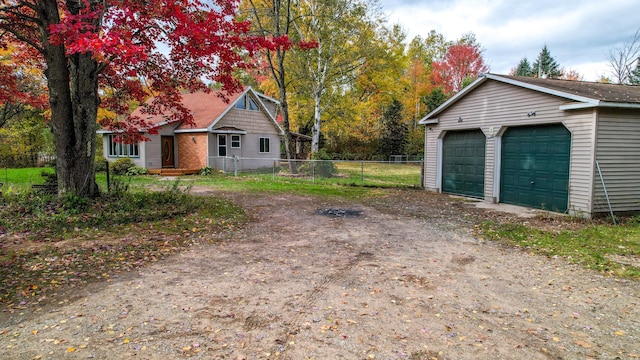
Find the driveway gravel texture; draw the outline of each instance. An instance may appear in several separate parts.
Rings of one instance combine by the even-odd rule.
[[[417,190],[389,190],[361,201],[282,194],[221,193],[205,188],[194,188],[192,192],[205,196],[227,196],[238,202],[253,219],[240,229],[220,235],[216,242],[191,247],[162,261],[84,287],[51,295],[49,303],[0,314],[0,359],[18,359],[302,359],[634,359],[640,357],[640,283],[588,271],[561,258],[547,257],[481,239],[473,233],[475,224],[488,219],[526,222],[530,225],[556,229],[577,226],[571,219],[547,217],[520,220],[511,215],[476,208],[470,202]]]

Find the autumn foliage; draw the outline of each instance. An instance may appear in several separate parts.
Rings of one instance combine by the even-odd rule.
[[[449,94],[454,94],[462,89],[464,80],[470,78],[475,78],[481,73],[486,72],[490,69],[484,62],[481,51],[477,45],[460,44],[456,44],[449,47],[442,61],[435,61],[432,65],[432,80],[436,86],[441,86]]]
[[[48,91],[52,130],[55,136],[59,192],[91,197],[97,195],[94,172],[95,134],[99,107],[105,109],[104,114],[114,114],[101,119],[101,125],[124,135],[127,142],[144,140],[141,130],[153,134],[158,131],[142,117],[129,117],[133,107],[144,106],[143,114],[167,114],[167,122],[181,121],[187,124],[194,122],[191,115],[181,104],[181,91],[209,91],[208,84],[217,84],[228,94],[240,90],[241,84],[234,76],[235,72],[250,66],[248,61],[255,52],[265,47],[275,48],[293,46],[286,37],[267,38],[248,35],[250,23],[236,19],[237,0],[67,0],[5,0],[0,2],[0,48],[12,45],[29,47],[42,65]],[[7,80],[0,101],[7,101],[8,94],[22,91],[3,69],[1,77]]]
[[[137,135],[142,128],[154,133],[153,127],[141,118],[127,118],[133,107],[143,103],[152,94],[153,100],[145,105],[148,113],[155,114],[169,110],[171,114],[166,121],[192,121],[189,112],[180,105],[180,91],[208,91],[207,83],[216,83],[229,93],[239,90],[242,85],[233,75],[236,70],[252,66],[246,60],[258,50],[267,47],[291,47],[291,42],[286,38],[267,38],[248,36],[249,22],[235,20],[236,1],[155,0],[151,2],[131,0],[96,1],[92,0],[57,2],[58,16],[42,15],[43,4],[53,1],[11,0],[2,2],[0,9],[0,28],[9,34],[0,38],[1,45],[13,44],[28,45],[34,50],[30,54],[42,59],[47,45],[63,46],[67,57],[89,53],[98,64],[101,106],[117,116],[101,120],[103,126]],[[0,65],[0,79],[4,85],[0,88],[0,101],[7,101],[12,94],[22,94],[9,68]]]

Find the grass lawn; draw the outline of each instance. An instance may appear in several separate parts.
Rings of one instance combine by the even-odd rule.
[[[0,190],[5,192],[10,191],[21,191],[30,189],[31,185],[38,184],[43,184],[45,180],[41,175],[44,172],[51,173],[55,172],[53,168],[21,168],[17,169],[9,168],[0,168],[0,180],[4,185]]]
[[[640,278],[640,218],[631,218],[617,225],[596,224],[587,226],[578,230],[567,230],[556,232],[534,229],[518,224],[507,224],[485,223],[482,228],[482,232],[487,238],[523,248],[532,252],[549,256],[561,256],[572,262],[577,263],[587,268],[623,277]]]

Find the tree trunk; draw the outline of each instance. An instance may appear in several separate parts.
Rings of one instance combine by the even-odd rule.
[[[319,94],[314,94],[314,122],[312,130],[312,141],[311,150],[312,154],[316,154],[319,150],[320,137],[321,123],[321,98]]]
[[[48,33],[48,25],[59,22],[57,4],[55,0],[45,0],[40,3],[46,15],[42,24],[42,30],[46,67],[45,73],[48,82],[51,111],[51,128],[56,140],[56,165],[59,195],[69,193],[77,196],[93,198],[98,195],[98,188],[95,179],[94,156],[95,150],[97,110],[99,105],[98,86],[98,62],[89,54],[78,54],[67,56],[64,46],[50,44]]]
[[[289,166],[290,174],[297,174],[297,167],[295,163],[295,157],[293,154],[293,143],[290,128],[288,108],[288,103],[286,93],[286,88],[282,87],[280,89],[280,105],[282,113],[282,122],[284,133],[284,143],[285,151]]]

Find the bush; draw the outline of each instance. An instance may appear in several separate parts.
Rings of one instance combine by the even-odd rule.
[[[130,158],[121,158],[111,163],[111,172],[116,175],[126,175],[128,170],[131,168],[136,166],[132,159]]]
[[[298,172],[307,175],[312,175],[327,178],[331,177],[337,173],[337,169],[332,161],[331,156],[323,149],[322,149],[312,156],[312,160],[316,160],[314,161],[305,163],[298,168]]]
[[[206,166],[208,167],[205,167],[201,168],[198,174],[202,176],[208,176],[213,174],[214,170],[210,167]]]
[[[131,176],[147,175],[148,173],[147,169],[142,167],[136,166],[134,166],[126,170],[126,175]]]
[[[101,155],[96,155],[95,158],[94,163],[95,161],[95,171],[98,172],[105,172],[107,167],[107,161],[105,157]]]

